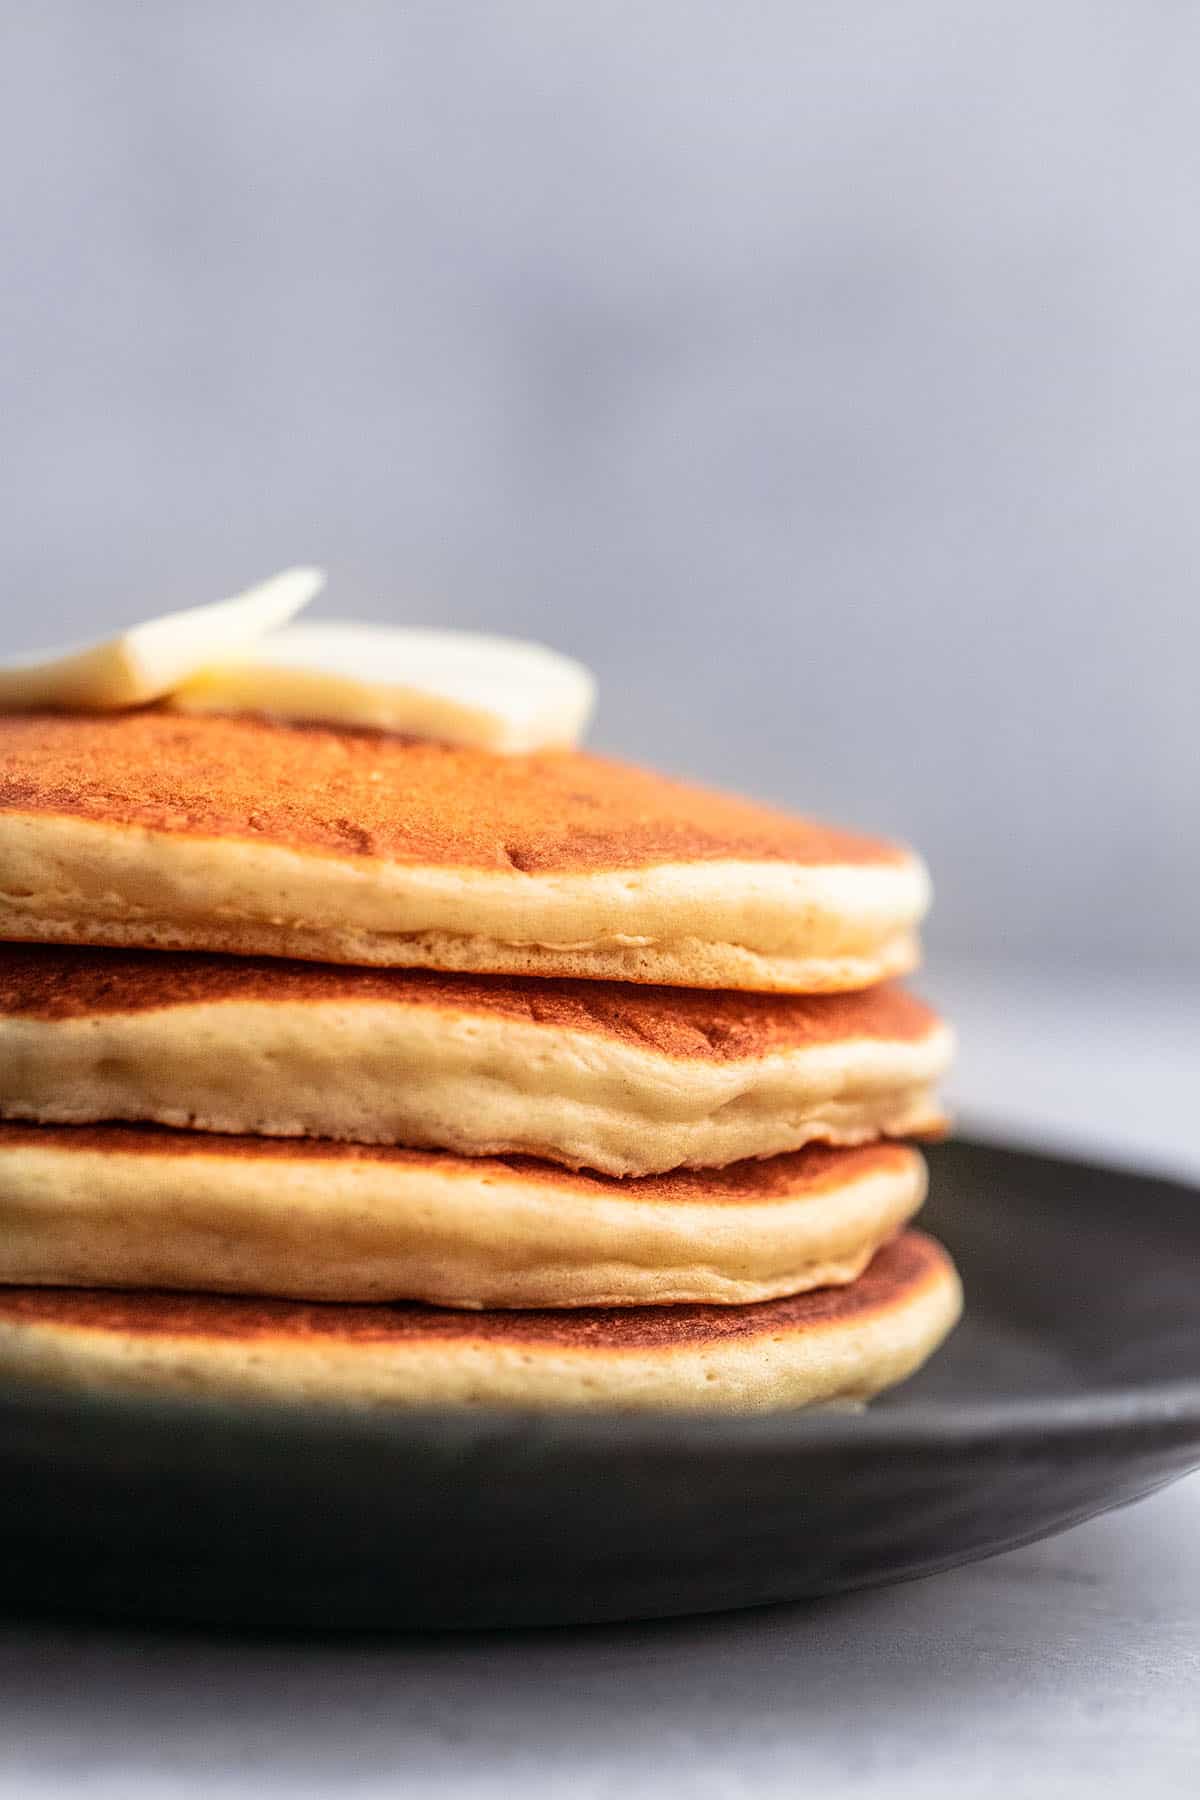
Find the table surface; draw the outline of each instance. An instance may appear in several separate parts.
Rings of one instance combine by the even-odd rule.
[[[901,1588],[721,1617],[577,1631],[322,1642],[235,1639],[0,1622],[0,1795],[180,1796],[441,1794],[600,1797],[860,1794],[895,1799],[1032,1794],[1192,1795],[1200,1789],[1200,1475],[1147,1501],[1030,1548]],[[960,1025],[965,1049],[953,1096],[971,1128],[1200,1176],[1200,987],[1142,977],[1065,978],[944,966],[926,984]]]

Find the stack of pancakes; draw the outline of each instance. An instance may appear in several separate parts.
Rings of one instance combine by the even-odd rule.
[[[908,1139],[940,1128],[933,1088],[951,1053],[947,1027],[893,981],[913,965],[928,883],[910,852],[571,750],[509,757],[367,732],[150,710],[114,715],[28,714],[0,720],[0,1283],[0,1367],[59,1382],[396,1402],[769,1407],[866,1397],[911,1372],[954,1324],[960,1289],[947,1256],[907,1224],[922,1202],[926,1173]]]

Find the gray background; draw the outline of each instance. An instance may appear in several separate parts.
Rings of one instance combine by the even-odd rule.
[[[328,610],[522,631],[578,651],[601,675],[598,745],[915,838],[935,865],[942,952],[1104,964],[1197,961],[1196,564],[1200,290],[1200,9],[1178,2],[976,5],[963,0],[606,4],[139,4],[0,0],[0,356],[0,602],[5,643],[22,648],[228,591],[290,560],[321,559],[333,574]]]

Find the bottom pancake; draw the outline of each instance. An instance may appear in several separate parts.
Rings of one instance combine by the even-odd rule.
[[[0,1289],[0,1373],[74,1389],[153,1392],[379,1406],[430,1405],[763,1410],[868,1398],[912,1373],[947,1335],[961,1312],[960,1282],[946,1251],[920,1232],[907,1231],[882,1249],[855,1284],[747,1306],[464,1313],[412,1304],[353,1306],[201,1296],[36,1288]]]
[[[529,1158],[481,1159],[427,1151],[218,1136],[131,1126],[56,1127],[0,1124],[0,1282],[28,1285],[172,1289],[336,1301],[420,1300],[443,1306],[532,1307],[745,1303],[854,1280],[876,1250],[911,1218],[924,1198],[925,1168],[919,1153],[898,1143],[839,1149],[821,1146],[721,1170],[624,1179],[573,1173]]]

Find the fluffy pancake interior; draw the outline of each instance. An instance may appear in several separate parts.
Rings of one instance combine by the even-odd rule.
[[[617,1175],[720,1166],[821,1141],[850,1144],[929,1131],[941,1122],[931,1087],[950,1059],[951,1038],[934,1013],[898,989],[807,998],[695,993],[585,983],[493,982],[197,958],[168,964],[152,955],[49,952],[10,947],[0,955],[0,1115],[63,1125],[122,1118],[219,1132],[403,1143],[476,1155],[524,1153]]]
[[[628,1180],[574,1174],[526,1159],[463,1158],[441,1153],[168,1132],[149,1127],[57,1127],[0,1125],[0,1281],[21,1284],[160,1288],[346,1301],[416,1299],[458,1307],[538,1307],[750,1302],[854,1279],[878,1247],[914,1215],[924,1196],[924,1165],[917,1152],[896,1144],[835,1151],[819,1147],[717,1173],[685,1173]]]

